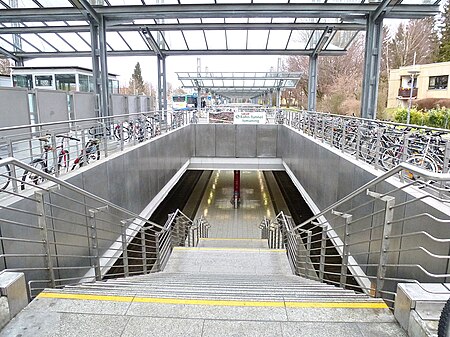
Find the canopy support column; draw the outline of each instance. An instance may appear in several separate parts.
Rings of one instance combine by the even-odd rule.
[[[361,110],[361,117],[365,118],[374,119],[376,118],[378,90],[382,45],[382,33],[383,19],[380,15],[376,20],[371,13],[367,18],[367,25],[365,45],[365,56],[364,73],[362,87]]]
[[[315,53],[309,57],[309,67],[308,90],[308,111],[316,111],[317,91],[317,81],[318,59],[318,55]]]
[[[102,16],[99,24],[93,21],[90,22],[91,48],[93,78],[94,92],[96,96],[96,106],[95,108],[99,117],[109,116],[109,89],[108,80],[107,61],[106,38],[106,32],[105,21]]]
[[[167,84],[166,77],[166,56],[162,54],[157,54],[158,70],[158,109],[162,111],[163,116],[162,116],[165,121],[167,118],[167,92],[166,88]]]

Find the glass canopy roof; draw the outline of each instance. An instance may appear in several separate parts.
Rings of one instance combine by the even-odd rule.
[[[56,56],[91,56],[90,21],[105,20],[108,56],[143,55],[161,54],[170,55],[246,54],[301,55],[321,54],[326,55],[339,55],[345,52],[357,34],[366,29],[366,21],[368,14],[386,18],[420,18],[438,13],[440,0],[384,0],[380,1],[366,0],[281,0],[275,1],[261,0],[0,0],[0,53],[12,58],[30,58]]]
[[[184,88],[193,89],[202,89],[229,97],[235,96],[246,97],[248,96],[255,97],[267,92],[278,89],[291,89],[296,88],[298,82],[301,78],[301,73],[295,72],[177,72],[178,79]]]

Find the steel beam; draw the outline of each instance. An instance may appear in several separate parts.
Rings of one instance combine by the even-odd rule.
[[[96,115],[100,117],[101,115],[100,108],[101,104],[100,99],[101,91],[100,82],[100,66],[99,55],[98,32],[98,26],[92,22],[90,26],[91,48],[92,67],[93,75],[93,81],[95,97],[95,105]]]
[[[102,19],[96,11],[88,1],[84,0],[77,0],[80,5],[87,11],[92,19],[95,20],[96,23],[100,25],[102,20]]]
[[[108,80],[107,57],[106,32],[105,19],[101,16],[99,26],[99,45],[101,73],[100,72],[101,78],[101,116],[110,116],[109,109],[109,93],[110,93]]]
[[[321,30],[329,27],[334,30],[349,31],[358,31],[365,30],[366,25],[357,23],[319,23],[315,24],[311,23],[230,23],[220,24],[212,23],[162,24],[140,25],[142,24],[113,24],[107,21],[107,31],[114,32],[137,31],[141,31],[148,28],[152,31],[180,31],[203,30],[292,30],[296,31],[301,30]],[[58,33],[81,32],[89,32],[89,25],[66,25],[64,26],[49,26],[27,27],[8,27],[0,28],[0,34],[38,33]]]
[[[290,50],[278,49],[268,50],[262,49],[247,50],[243,49],[239,49],[228,50],[225,49],[221,50],[176,50],[164,51],[164,55],[169,56],[207,55],[288,55],[304,55],[308,56],[312,54],[313,50],[307,49],[309,50],[294,49]],[[25,59],[55,57],[88,57],[91,55],[90,51],[67,52],[62,51],[60,52],[23,52],[13,53],[18,57],[22,57]],[[109,51],[107,56],[149,56],[157,54],[151,50],[116,50],[114,51]],[[338,56],[345,55],[345,50],[325,50],[321,52],[321,56]]]
[[[382,30],[383,22],[382,17],[376,20],[375,21],[371,14],[367,19],[367,29],[365,47],[365,59],[363,81],[362,86],[361,109],[361,117],[366,118],[375,119],[376,117],[379,77],[379,71],[381,59],[382,47]]]
[[[315,55],[311,55],[309,58],[309,67],[308,90],[308,111],[315,111],[316,109],[317,91],[317,80],[318,60],[318,56],[316,53]]]
[[[270,18],[285,17],[287,12],[291,18],[341,18],[347,20],[365,16],[377,10],[379,4],[352,4],[324,3],[290,4],[253,4],[190,4],[127,6],[104,6],[95,8],[95,12],[99,15],[103,15],[107,21],[112,20],[161,19],[204,18],[247,18],[266,17]],[[60,7],[56,8],[25,8],[0,10],[0,22],[31,22],[42,21],[43,17],[47,21],[85,21],[85,15],[77,8],[71,8]],[[401,4],[396,6],[387,14],[385,18],[417,18],[435,15],[439,13],[439,5],[434,4],[420,5],[409,5]]]
[[[158,109],[162,111],[163,119],[167,121],[167,92],[166,87],[167,89],[166,74],[166,56],[161,54],[162,55],[157,55],[157,59],[158,65],[157,63],[158,77]]]

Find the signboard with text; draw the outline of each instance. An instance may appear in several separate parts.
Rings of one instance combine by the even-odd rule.
[[[234,123],[237,124],[266,124],[266,112],[264,111],[239,111],[234,113]]]

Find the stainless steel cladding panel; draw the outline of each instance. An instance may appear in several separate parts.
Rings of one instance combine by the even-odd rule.
[[[95,109],[95,94],[91,93],[75,92],[72,93],[73,101],[73,111],[75,119],[81,119],[98,117]]]
[[[257,157],[260,158],[268,157],[269,158],[275,158],[277,155],[277,137],[278,125],[257,125],[257,145],[256,143],[257,151]]]
[[[139,112],[138,109],[139,104],[137,96],[128,96],[127,103],[128,101],[128,113],[134,113]]]
[[[215,131],[216,138],[215,139],[216,157],[236,157],[236,129],[240,126],[230,125],[215,125],[216,130]]]
[[[59,121],[67,121],[69,118],[68,111],[67,92],[63,91],[47,90],[40,90],[36,89],[36,101],[39,123],[47,123]],[[70,129],[66,126],[57,129],[61,132],[66,132]]]
[[[111,100],[112,114],[115,115],[120,115],[129,113],[127,103],[126,97],[122,95],[111,95]]]
[[[195,156],[200,157],[216,157],[215,150],[215,125],[207,124],[209,125],[201,125],[197,124],[195,127]]]
[[[255,158],[257,153],[256,148],[256,125],[238,125],[236,131],[236,158]]]
[[[27,90],[20,88],[0,88],[0,107],[1,105],[0,124],[0,128],[22,125],[30,125],[30,115]],[[23,129],[19,131],[3,131],[0,136],[4,137],[22,132],[22,136],[17,139],[25,139],[29,138],[30,129]]]

